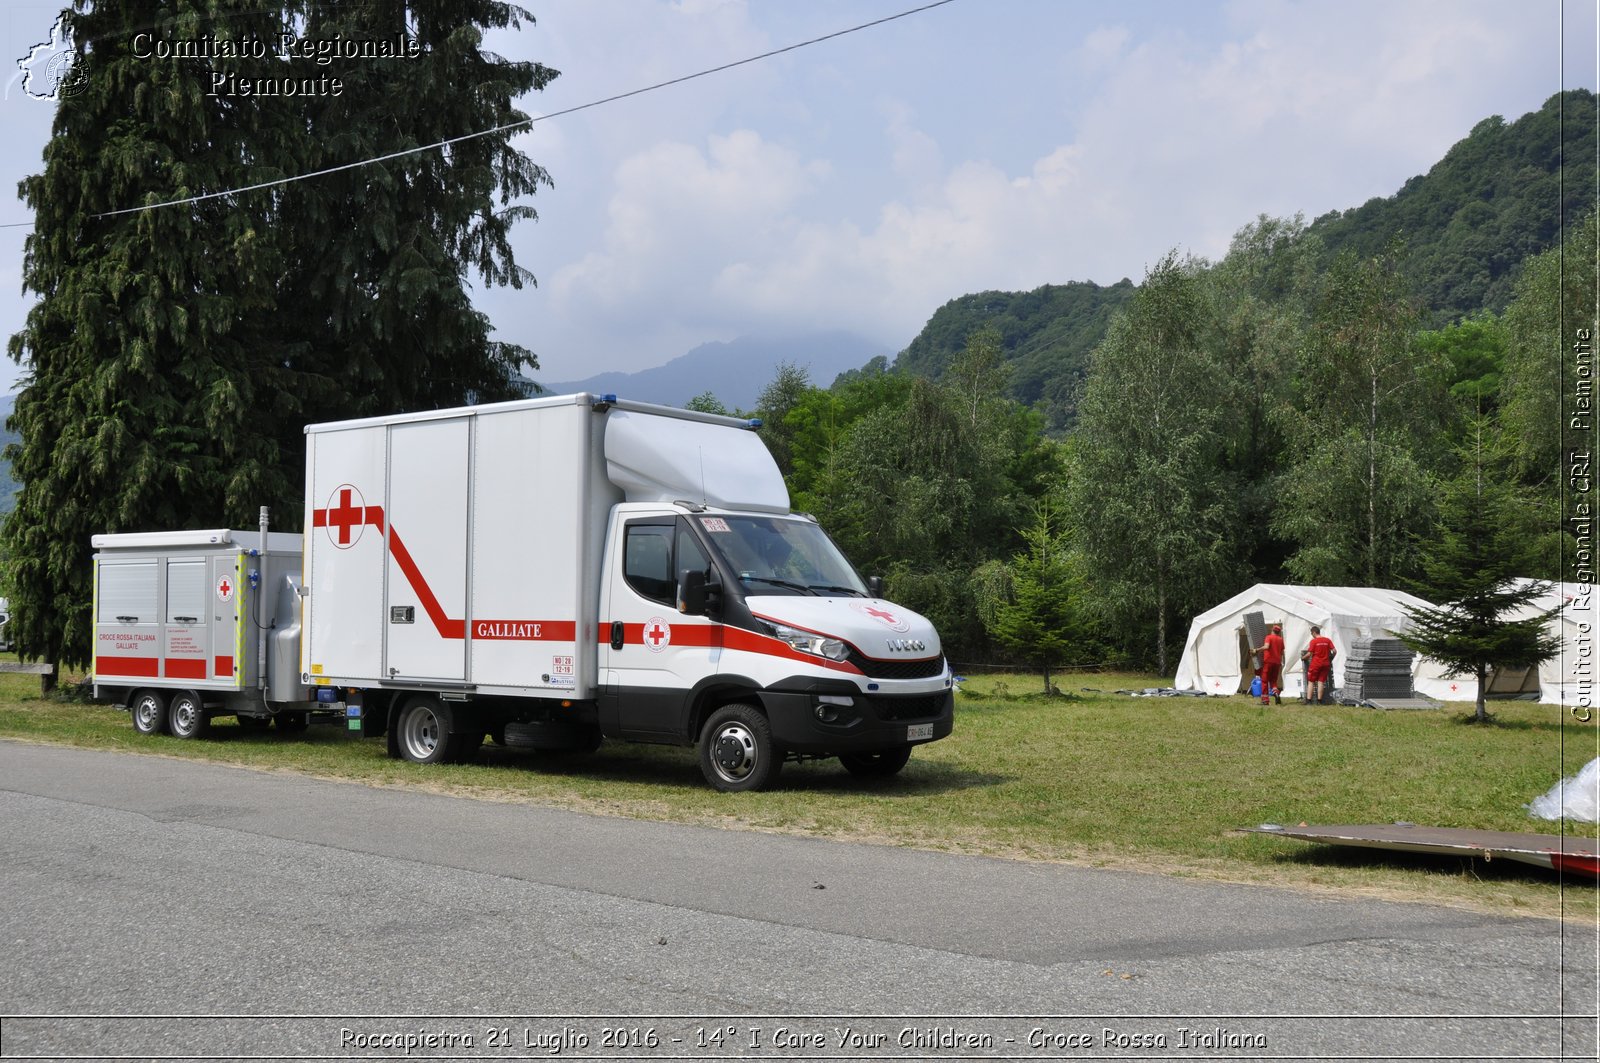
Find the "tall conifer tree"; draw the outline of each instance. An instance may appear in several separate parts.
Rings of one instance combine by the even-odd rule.
[[[508,62],[482,49],[483,32],[530,20],[526,12],[497,0],[373,0],[360,4],[247,5],[210,0],[128,0],[113,6],[81,0],[66,15],[83,89],[60,102],[42,170],[18,188],[36,218],[24,259],[24,287],[40,296],[9,352],[29,369],[12,421],[22,440],[9,452],[22,490],[4,529],[15,641],[26,655],[69,664],[86,662],[91,642],[89,536],[101,532],[254,524],[256,506],[272,505],[280,525],[298,525],[304,424],[329,419],[448,406],[522,394],[521,369],[536,364],[528,350],[491,341],[489,322],[472,306],[465,287],[472,272],[494,285],[531,282],[513,260],[508,229],[533,212],[521,201],[549,178],[499,133],[311,180],[134,213],[117,211],[234,189],[397,152],[519,121],[513,100],[556,76],[538,63]],[[306,40],[416,40],[411,59],[281,57],[273,52],[285,33]],[[239,80],[339,78],[343,91],[271,95],[215,93],[217,73]],[[235,58],[163,58],[152,43],[203,39],[263,41],[266,55]]]

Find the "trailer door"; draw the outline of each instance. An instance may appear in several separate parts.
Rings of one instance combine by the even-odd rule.
[[[469,419],[401,423],[391,428],[388,500],[385,630],[385,672],[392,679],[465,680],[466,650],[469,488]]]

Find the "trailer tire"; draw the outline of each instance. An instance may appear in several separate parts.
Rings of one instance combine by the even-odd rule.
[[[862,778],[882,778],[894,775],[906,766],[911,754],[911,746],[907,745],[888,749],[875,751],[841,754],[839,759],[850,774]]]
[[[173,696],[168,709],[168,720],[170,731],[175,738],[191,739],[203,736],[208,731],[209,721],[201,698],[192,692],[182,691]]]
[[[400,713],[398,729],[398,745],[402,758],[417,763],[448,763],[453,757],[459,744],[452,734],[453,719],[450,708],[441,702],[428,698],[419,698],[408,703]]]
[[[135,730],[142,735],[156,735],[166,731],[168,724],[167,704],[160,692],[152,690],[139,690],[130,700],[130,712]]]
[[[715,789],[725,792],[737,792],[759,790],[771,784],[776,778],[782,765],[782,755],[774,743],[768,721],[759,711],[746,704],[731,704],[718,709],[708,719],[699,739],[699,759],[704,776]]]

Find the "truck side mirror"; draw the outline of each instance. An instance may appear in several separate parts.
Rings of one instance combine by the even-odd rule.
[[[679,612],[689,616],[701,616],[706,614],[707,597],[705,573],[701,570],[685,569],[680,576],[677,608]]]
[[[874,598],[883,598],[884,594],[884,579],[880,576],[870,576],[867,581],[867,587],[870,596]]]

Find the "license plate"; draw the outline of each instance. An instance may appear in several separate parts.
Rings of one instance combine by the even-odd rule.
[[[930,740],[933,738],[933,723],[925,723],[927,724],[908,725],[907,730],[907,741]]]

